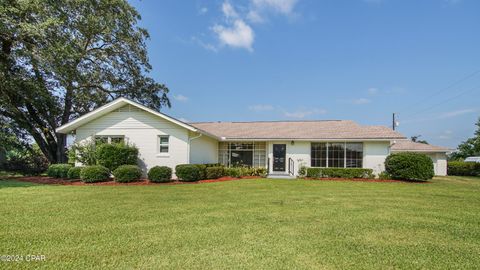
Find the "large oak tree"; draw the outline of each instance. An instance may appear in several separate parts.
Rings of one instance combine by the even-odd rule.
[[[28,133],[36,142],[44,154],[52,163],[65,162],[65,135],[56,133],[55,129],[71,120],[120,96],[128,97],[157,110],[170,104],[167,94],[169,89],[148,76],[151,69],[148,58],[145,41],[149,36],[146,30],[137,26],[140,16],[137,11],[124,0],[0,0],[0,115],[9,121],[12,129]]]

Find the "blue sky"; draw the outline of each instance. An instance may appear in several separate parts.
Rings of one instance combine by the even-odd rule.
[[[397,129],[408,136],[419,134],[433,144],[454,147],[460,142],[473,135],[475,121],[480,115],[480,0],[432,0],[428,1],[362,0],[339,1],[302,0],[184,1],[173,0],[155,1],[132,1],[142,16],[140,25],[149,31],[148,51],[153,70],[151,76],[171,89],[172,108],[162,110],[167,114],[189,121],[309,120],[316,119],[350,119],[366,125],[391,125],[392,112],[397,112],[400,125]]]

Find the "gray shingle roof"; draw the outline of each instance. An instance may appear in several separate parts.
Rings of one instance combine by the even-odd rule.
[[[398,140],[392,145],[391,150],[396,152],[407,151],[431,152],[448,152],[453,150],[448,148],[444,147],[427,144],[420,143],[409,141],[411,140]]]
[[[210,122],[188,123],[197,128],[220,138],[224,136],[227,140],[240,139],[284,139],[288,140],[301,139],[323,140],[336,139],[405,139],[405,136],[384,126],[362,126],[350,120],[325,120],[321,121],[270,121],[248,122]]]

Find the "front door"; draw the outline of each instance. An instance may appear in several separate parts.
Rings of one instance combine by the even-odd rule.
[[[286,159],[286,144],[273,144],[273,171],[285,171]]]

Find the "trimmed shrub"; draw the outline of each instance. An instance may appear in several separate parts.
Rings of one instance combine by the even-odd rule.
[[[306,168],[306,176],[313,178],[344,178],[348,179],[361,178],[369,179],[374,178],[373,170],[364,168],[319,168],[316,167],[312,168]]]
[[[224,176],[225,175],[224,171],[224,167],[222,166],[213,166],[211,167],[207,167],[206,170],[206,179],[216,179]]]
[[[116,182],[125,183],[136,181],[142,177],[142,171],[138,166],[134,165],[122,165],[113,171],[113,173]]]
[[[110,171],[106,167],[99,165],[93,165],[91,166],[87,166],[85,167],[81,170],[80,177],[83,182],[90,183],[100,182],[107,181],[110,179]]]
[[[407,152],[401,153],[395,153],[391,154],[386,158],[385,163],[386,172],[394,179],[403,180],[409,180],[426,181],[434,177],[434,169],[433,162],[431,158],[424,154],[419,153]]]
[[[207,179],[207,174],[206,170],[207,166],[206,164],[192,164],[192,165],[197,167],[199,170],[199,179]]]
[[[229,167],[224,169],[224,174],[231,177],[237,178],[242,176],[242,171],[240,167]]]
[[[84,167],[72,167],[68,170],[67,177],[70,179],[80,179],[80,175],[81,171],[83,168]]]
[[[256,176],[265,177],[268,173],[266,168],[260,167],[230,167],[228,168],[224,168],[224,175],[236,178],[238,178],[246,176]]]
[[[480,163],[471,162],[455,161],[450,161],[452,162],[448,162],[447,169],[448,175],[465,176],[473,176],[480,175]]]
[[[219,163],[204,163],[206,164],[202,164],[205,165],[207,167],[223,167],[223,165]]]
[[[126,144],[120,143],[118,144],[102,144],[96,148],[96,154],[97,164],[105,167],[112,171],[122,165],[137,165],[138,155],[138,149],[134,146]]]
[[[53,164],[49,166],[47,170],[47,174],[49,177],[60,178],[67,178],[68,176],[68,172],[72,167],[72,165],[70,164]]]
[[[191,164],[182,164],[176,166],[175,171],[176,176],[178,177],[180,181],[190,182],[197,181],[201,179],[201,172],[199,168],[199,166]]]
[[[165,182],[170,182],[172,178],[172,169],[166,166],[155,166],[150,169],[148,173],[148,179],[152,182],[158,182],[156,183]]]

